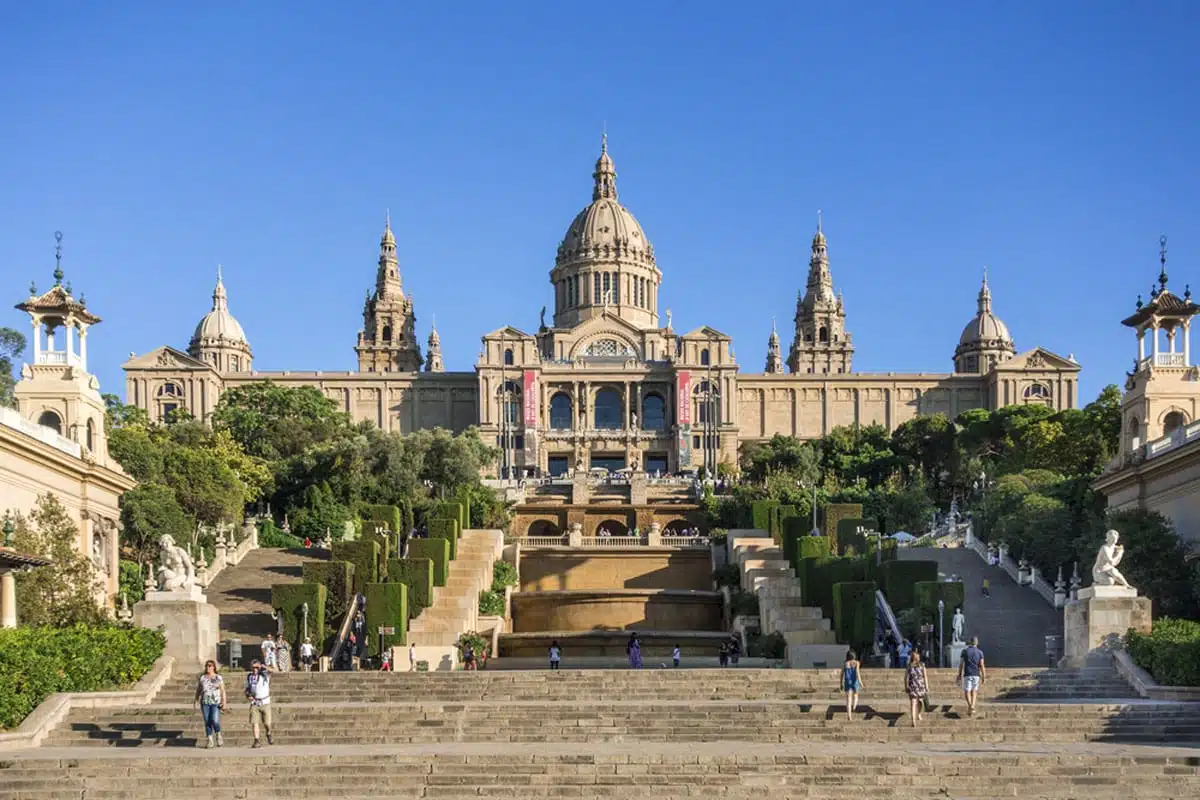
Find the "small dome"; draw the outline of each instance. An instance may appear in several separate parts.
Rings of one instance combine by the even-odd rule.
[[[192,344],[219,339],[246,344],[247,340],[240,324],[228,309],[226,293],[220,273],[213,295],[213,306],[211,311],[205,315],[196,327],[192,339]]]
[[[974,345],[994,345],[1001,343],[1011,350],[1012,338],[1006,324],[992,312],[992,298],[985,274],[977,300],[978,304],[977,314],[965,327],[960,337],[959,349]]]

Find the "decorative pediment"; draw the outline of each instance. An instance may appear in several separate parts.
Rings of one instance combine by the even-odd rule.
[[[1043,348],[1038,347],[1028,351],[1021,353],[1006,361],[997,364],[995,370],[1004,372],[1019,371],[1050,370],[1055,371],[1080,371],[1081,367],[1078,363]]]
[[[484,335],[482,339],[487,340],[505,339],[513,341],[522,340],[533,340],[535,337],[518,329],[513,326],[509,325],[493,331]]]
[[[144,354],[132,357],[121,366],[126,370],[159,370],[163,369],[176,370],[213,370],[212,366],[183,352],[167,346],[163,346]]]
[[[694,340],[711,341],[715,340],[726,341],[731,341],[731,337],[707,325],[704,325],[679,337],[685,340]]]

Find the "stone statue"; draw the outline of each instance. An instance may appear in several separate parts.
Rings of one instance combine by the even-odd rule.
[[[546,326],[545,315],[546,315],[547,307],[543,305],[540,312],[540,328],[545,330]]]
[[[165,533],[159,540],[160,552],[160,564],[157,571],[159,578],[158,591],[169,592],[187,591],[193,588],[195,584],[195,572],[193,563],[187,551],[175,544],[173,537]]]
[[[666,324],[666,329],[670,330],[672,326],[672,312],[669,308],[665,310]]]
[[[955,614],[952,619],[952,644],[959,644],[963,642],[963,637],[965,622],[965,617],[960,608],[956,608]]]
[[[1123,558],[1124,548],[1118,544],[1119,534],[1117,530],[1108,530],[1105,543],[1098,551],[1093,568],[1093,584],[1097,586],[1117,586],[1131,588],[1129,584],[1117,567]]]

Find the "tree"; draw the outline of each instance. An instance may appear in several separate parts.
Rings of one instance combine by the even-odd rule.
[[[143,564],[153,559],[159,537],[168,533],[178,542],[188,541],[194,524],[178,502],[172,489],[162,484],[146,483],[125,492],[121,497],[122,542],[136,562]]]
[[[922,476],[925,484],[933,496],[941,499],[956,464],[956,454],[955,427],[944,414],[920,416],[899,425],[891,435],[891,448],[903,470],[910,479],[914,474]]]
[[[879,486],[887,482],[896,468],[896,458],[891,448],[891,437],[886,428],[880,425],[855,425],[834,428],[821,442],[822,466],[828,481],[831,477],[837,489],[862,483],[869,487]]]
[[[24,350],[26,341],[24,336],[14,329],[6,327],[0,327],[0,406],[10,406],[14,405],[13,392],[15,381],[13,370],[16,360]]]
[[[1096,526],[1076,543],[1081,573],[1088,573],[1107,531],[1115,528],[1120,534],[1120,544],[1126,549],[1119,568],[1130,584],[1138,589],[1141,594],[1153,599],[1155,616],[1195,617],[1200,610],[1200,599],[1194,593],[1192,567],[1186,560],[1187,550],[1178,536],[1171,521],[1157,512],[1141,509],[1110,511],[1103,523]]]
[[[99,575],[89,558],[78,550],[80,535],[78,527],[62,504],[50,493],[40,496],[34,509],[27,517],[16,517],[13,541],[16,550],[48,558],[52,564],[17,575],[18,615],[24,625],[62,627],[80,623],[98,623],[105,618],[95,599],[100,587]]]
[[[150,423],[148,413],[143,409],[137,406],[122,403],[117,395],[109,393],[101,395],[106,407],[106,416],[105,420],[106,432],[110,432],[115,429],[122,429],[132,427],[147,428]]]
[[[312,446],[351,433],[352,429],[348,415],[338,410],[337,405],[314,387],[282,387],[267,380],[232,388],[222,394],[213,416],[215,428],[227,430],[247,454],[271,461],[286,459],[303,454]]]

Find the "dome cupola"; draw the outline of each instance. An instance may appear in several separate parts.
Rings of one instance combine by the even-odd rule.
[[[245,372],[251,369],[252,353],[242,327],[229,310],[226,291],[220,266],[218,266],[217,282],[212,295],[212,307],[195,328],[188,350],[190,355],[212,365],[220,372]]]
[[[1015,353],[1014,343],[1006,324],[992,312],[992,297],[985,272],[977,300],[977,314],[964,328],[954,355],[955,371],[961,373],[985,374],[997,363],[1010,359]]]

